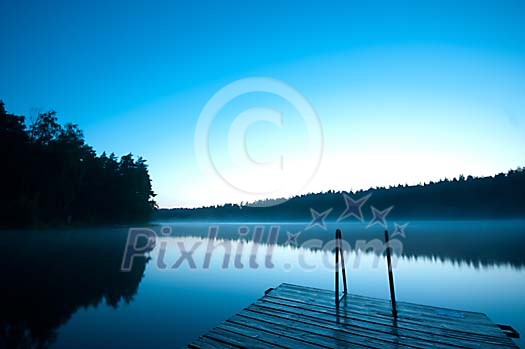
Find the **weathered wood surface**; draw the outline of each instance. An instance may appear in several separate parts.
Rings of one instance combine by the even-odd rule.
[[[236,315],[204,334],[187,346],[191,348],[389,348],[519,348],[485,314],[440,308],[401,302],[397,303],[398,317],[393,319],[390,301],[354,295],[347,295],[336,308],[334,292],[289,284],[282,284]]]

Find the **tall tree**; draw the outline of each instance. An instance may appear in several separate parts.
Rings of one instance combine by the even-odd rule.
[[[151,182],[145,161],[141,157],[137,160],[130,154],[123,156],[119,161],[114,154],[97,156],[92,147],[85,143],[83,133],[77,125],[71,123],[61,126],[54,111],[39,114],[34,123],[27,129],[24,117],[7,113],[4,103],[0,101],[0,134],[1,160],[5,166],[4,177],[4,192],[0,199],[0,216],[2,225],[16,226],[35,224],[104,223],[147,219],[155,207],[154,194],[151,188]]]

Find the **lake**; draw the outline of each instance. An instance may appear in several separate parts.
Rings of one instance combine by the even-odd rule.
[[[90,229],[23,231],[0,231],[2,282],[0,290],[0,346],[39,344],[53,348],[92,348],[96,347],[163,348],[182,346],[262,296],[265,290],[285,282],[327,289],[334,289],[333,242],[336,227],[341,229],[345,240],[348,283],[351,293],[388,299],[389,295],[385,259],[381,254],[382,228],[378,225],[368,228],[362,223],[327,223],[326,231],[320,227],[304,230],[309,223],[157,222],[134,232],[137,239],[129,241],[127,256],[136,248],[136,256],[129,260],[129,271],[121,271],[130,226]],[[525,336],[525,220],[484,221],[411,221],[402,234],[391,233],[396,253],[394,274],[397,300],[486,313],[494,322],[511,325]],[[146,237],[154,232],[159,236],[154,241]],[[525,346],[522,338],[516,343]]]

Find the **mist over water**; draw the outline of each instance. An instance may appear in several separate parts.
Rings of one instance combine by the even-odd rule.
[[[300,247],[306,242],[316,238],[324,245],[334,238],[335,228],[340,228],[349,248],[345,253],[350,293],[389,299],[385,258],[373,252],[355,249],[357,241],[383,239],[383,229],[379,226],[367,228],[363,223],[328,223],[326,232],[318,227],[304,231],[308,223],[256,223],[210,222],[187,223],[159,222],[146,228],[155,231],[158,237],[154,248],[133,261],[133,267],[129,273],[120,272],[129,227],[104,229],[29,231],[4,231],[0,236],[1,245],[6,246],[0,258],[0,263],[7,272],[0,293],[0,335],[2,340],[21,341],[57,348],[127,347],[131,348],[180,346],[231,316],[263,295],[265,290],[285,282],[327,289],[334,288],[333,252],[321,249]],[[401,301],[473,311],[485,312],[494,322],[511,325],[521,333],[525,333],[525,302],[522,295],[525,290],[525,258],[521,252],[525,239],[525,220],[487,220],[483,221],[410,221],[404,236],[392,237],[402,242],[402,251],[396,255],[394,273],[397,298]],[[181,245],[188,251],[194,248],[191,258],[193,265],[186,259],[173,269],[181,255]],[[268,234],[271,226],[280,226],[276,243],[268,244]],[[255,227],[264,227],[264,233],[260,245],[252,242]],[[212,242],[207,237],[210,226],[218,226],[218,235]],[[299,233],[296,246],[290,245],[287,232]],[[250,265],[250,253],[256,246],[257,269]],[[225,269],[225,244],[231,247],[231,255]],[[161,227],[168,225],[172,228],[169,236],[161,235]],[[216,246],[206,266],[208,244]],[[270,268],[264,261],[268,250],[272,251]],[[240,236],[238,229],[246,226],[248,234]],[[234,264],[237,256],[241,264]],[[522,339],[517,344],[525,345]]]
[[[405,233],[406,237],[396,236],[403,243],[402,256],[407,257],[435,259],[460,264],[470,264],[476,267],[483,267],[508,265],[517,269],[522,269],[525,265],[525,254],[517,247],[525,241],[525,220],[428,220],[408,221],[400,220],[399,223],[408,223]],[[208,237],[209,227],[218,227],[218,237],[224,239],[238,239],[240,236],[238,231],[239,227],[247,226],[249,233],[247,238],[251,239],[256,228],[260,227],[264,229],[262,243],[266,242],[271,227],[279,227],[279,232],[277,244],[285,244],[288,238],[287,232],[294,234],[300,233],[296,241],[299,246],[310,239],[319,239],[326,243],[335,238],[335,229],[341,229],[344,237],[351,247],[355,247],[358,240],[370,241],[376,239],[383,240],[384,228],[378,225],[367,228],[366,223],[326,222],[326,230],[316,227],[305,230],[310,222],[258,222],[252,223],[236,222],[205,221],[190,223],[184,222],[178,223],[167,221],[154,222],[159,226],[156,230],[162,226],[170,226],[174,236],[185,236]],[[395,231],[391,223],[389,229],[391,236]]]

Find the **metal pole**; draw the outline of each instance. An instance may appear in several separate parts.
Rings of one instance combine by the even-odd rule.
[[[337,306],[339,303],[339,246],[338,242],[339,238],[340,230],[336,230],[336,240],[335,261],[335,269],[336,267],[335,274],[335,302]]]
[[[339,232],[339,248],[341,261],[342,273],[343,279],[344,293],[345,295],[348,291],[346,275],[345,264],[343,252],[342,236],[342,232],[340,230]]]
[[[336,269],[335,274],[335,298],[336,306],[338,306],[343,297],[345,297],[348,292],[345,264],[344,263],[343,247],[342,240],[342,233],[338,228],[336,231],[336,241],[335,260],[336,266],[335,264]],[[343,296],[339,297],[339,257],[341,260],[341,266],[343,278],[343,285],[344,289]]]
[[[388,231],[386,229],[384,233],[385,235],[386,250],[387,264],[389,283],[390,293],[392,309],[392,313],[394,317],[397,317],[397,311],[396,302],[393,273],[391,262],[391,254],[390,250],[389,241]]]

